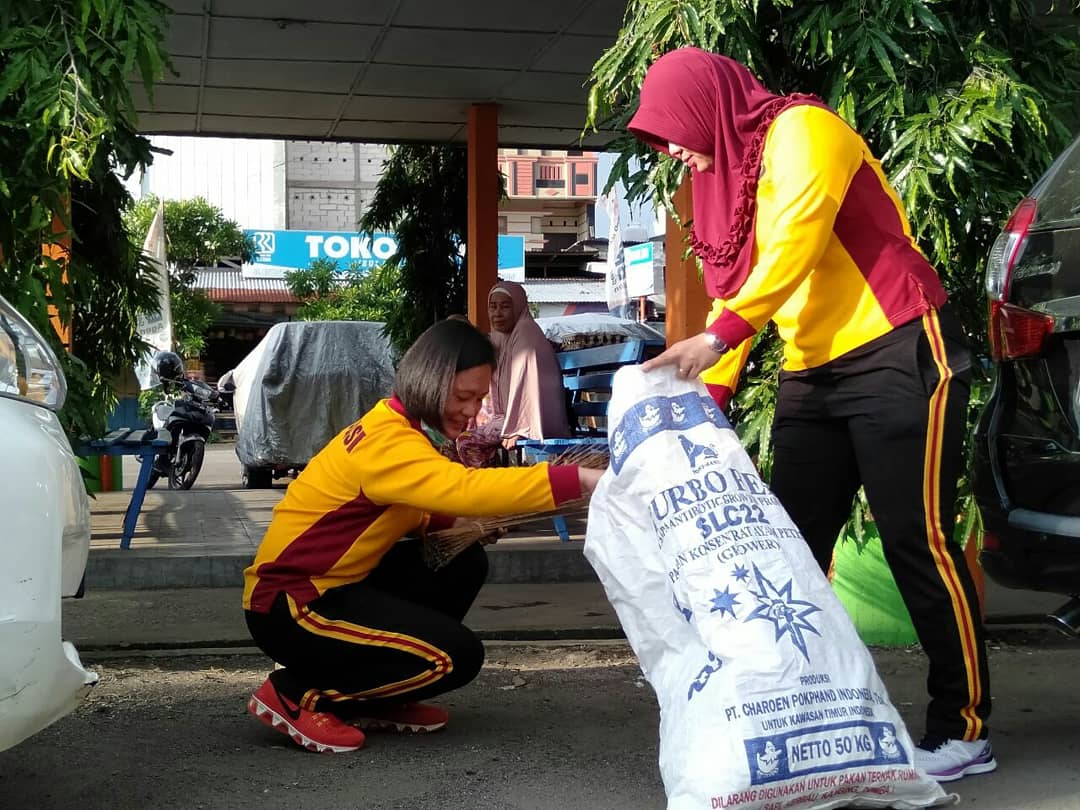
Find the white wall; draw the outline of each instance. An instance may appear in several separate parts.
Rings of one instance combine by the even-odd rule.
[[[154,160],[144,177],[133,176],[127,183],[136,200],[147,193],[166,199],[188,199],[201,196],[222,210],[226,217],[235,221],[243,228],[276,229],[285,228],[284,187],[284,168],[282,142],[269,140],[166,136],[155,136],[150,139],[155,147],[173,151],[171,155],[155,153]]]
[[[284,144],[286,158],[287,228],[295,230],[355,231],[360,217],[370,203],[387,154],[387,146],[307,141],[291,141]]]
[[[287,227],[292,230],[333,231],[352,231],[356,229],[358,218],[356,191],[351,189],[301,188],[290,186]]]

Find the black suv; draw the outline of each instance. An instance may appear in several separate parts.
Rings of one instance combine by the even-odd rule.
[[[990,307],[990,346],[997,368],[996,384],[977,424],[973,476],[974,491],[986,527],[980,562],[995,581],[1008,587],[1054,592],[1074,596],[1080,593],[1080,137],[1057,160],[1015,210],[988,257],[986,284]],[[1080,600],[1074,600],[1053,615],[1063,630],[1080,632]]]

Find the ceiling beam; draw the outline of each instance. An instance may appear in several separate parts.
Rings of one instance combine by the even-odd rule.
[[[370,49],[367,60],[358,69],[342,101],[336,116],[328,128],[325,136],[329,139],[333,138],[336,130],[344,115],[352,98],[373,62],[378,51],[386,37],[402,5],[402,0],[398,0],[386,18]]]

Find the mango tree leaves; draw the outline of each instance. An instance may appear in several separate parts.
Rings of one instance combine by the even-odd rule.
[[[150,94],[153,83],[168,67],[163,37],[169,10],[156,0],[51,0],[47,2],[0,1],[0,291],[60,348],[48,318],[50,304],[65,325],[75,324],[73,354],[58,352],[69,376],[69,401],[61,416],[71,433],[99,431],[114,400],[110,381],[142,348],[134,327],[138,312],[154,306],[153,286],[147,282],[147,269],[120,222],[120,209],[131,201],[115,173],[125,176],[150,161],[149,142],[134,131],[135,112],[128,81],[136,75]],[[42,257],[42,245],[71,240],[71,260],[62,263]]]
[[[862,134],[883,165],[904,204],[920,246],[940,273],[974,347],[984,346],[986,304],[981,290],[984,259],[995,236],[1017,201],[1030,188],[1078,127],[1080,68],[1077,3],[1055,4],[1047,14],[1035,14],[1030,4],[1001,0],[886,0],[871,4],[856,0],[629,0],[620,35],[593,67],[585,128],[623,130],[637,104],[639,87],[649,65],[662,54],[686,44],[725,54],[748,65],[773,92],[811,92],[821,97]],[[776,337],[768,331],[756,343],[734,404],[742,439],[766,472],[770,461],[768,430],[775,401]],[[682,178],[681,167],[630,138],[619,138],[612,146],[629,159],[617,161],[608,184],[624,183],[631,198],[650,195],[667,206]],[[964,508],[967,528],[976,527],[971,508]],[[980,398],[984,379],[976,381],[973,404]],[[861,536],[861,512],[851,527]]]

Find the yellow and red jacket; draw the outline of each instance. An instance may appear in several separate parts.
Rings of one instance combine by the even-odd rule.
[[[751,272],[738,291],[726,300],[716,300],[707,327],[731,349],[702,379],[711,386],[734,388],[749,349],[750,338],[772,319],[785,345],[784,369],[796,371],[820,366],[945,303],[946,293],[937,275],[917,246],[898,197],[862,138],[836,114],[818,106],[798,105],[784,110],[770,126],[762,152],[762,167],[756,195],[756,218]]]
[[[473,469],[448,460],[434,448],[418,422],[409,419],[397,398],[383,400],[357,422],[345,429],[314,457],[288,489],[276,509],[252,565],[245,570],[244,609],[267,613],[278,594],[286,591],[301,607],[329,589],[364,579],[385,554],[403,535],[448,527],[455,516],[483,516],[548,510],[581,494],[576,467],[541,464],[525,468]]]

